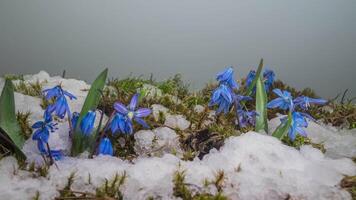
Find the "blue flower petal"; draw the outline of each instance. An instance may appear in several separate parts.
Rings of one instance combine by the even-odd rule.
[[[128,111],[126,107],[126,106],[119,102],[116,102],[114,105],[114,109],[119,113],[125,115],[129,112]]]
[[[113,149],[110,139],[106,137],[102,139],[99,145],[99,148],[98,153],[104,155],[108,155],[112,156],[113,154]]]

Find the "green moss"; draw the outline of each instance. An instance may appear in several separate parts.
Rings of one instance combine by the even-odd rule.
[[[67,182],[65,186],[62,190],[58,191],[60,192],[60,198],[75,197],[74,193],[71,191],[71,187],[74,182],[75,176],[75,172],[72,172],[68,178],[67,177]]]
[[[11,81],[15,80],[19,80],[23,81],[24,80],[23,75],[8,74],[4,75],[4,78],[6,79],[13,80]]]
[[[345,176],[341,181],[340,186],[341,184],[341,187],[345,189],[349,192],[352,197],[352,199],[356,199],[356,176]]]
[[[105,182],[101,187],[96,190],[96,197],[102,198],[106,199],[113,198],[121,200],[123,199],[123,195],[121,191],[120,190],[121,187],[124,183],[127,177],[126,172],[125,172],[121,175],[116,174],[112,180],[107,180],[106,178]]]
[[[32,135],[32,129],[29,123],[29,116],[32,114],[29,112],[24,112],[26,113],[21,112],[17,112],[16,117],[21,129],[21,132],[24,138],[27,139]]]
[[[215,194],[204,193],[200,193],[192,192],[185,181],[185,171],[179,171],[179,170],[174,173],[173,182],[174,183],[173,194],[176,197],[181,198],[184,200],[227,200],[227,196],[226,198],[222,193],[222,189],[221,187],[220,192],[218,188],[218,193],[214,195]],[[220,174],[219,177],[218,181],[220,185],[221,178]]]
[[[15,85],[14,89],[15,91],[23,94],[26,95],[37,97],[41,97],[42,95],[42,86],[38,81],[34,83],[25,83],[24,81],[20,81],[19,83]]]
[[[309,145],[313,146],[313,147],[318,149],[322,152],[325,153],[326,151],[323,144],[320,144],[312,143],[310,138],[304,137],[298,134],[295,139],[294,141],[291,141],[287,135],[286,135],[282,138],[282,142],[287,145],[290,146],[294,147],[298,149],[300,149],[301,146],[305,145]]]
[[[36,193],[34,197],[30,199],[35,200],[40,200],[40,192],[38,191],[36,191]]]

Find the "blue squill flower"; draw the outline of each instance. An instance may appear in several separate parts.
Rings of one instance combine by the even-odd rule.
[[[307,121],[303,114],[299,112],[293,112],[292,115],[292,121],[291,126],[289,129],[288,135],[291,141],[294,141],[296,137],[297,134],[299,134],[302,136],[307,137],[307,134],[303,128],[306,128],[308,125]],[[285,117],[281,119],[282,124],[283,123],[286,123],[287,119],[287,117]]]
[[[45,111],[44,118],[45,116],[45,120],[43,121],[38,121],[32,125],[32,128],[37,130],[33,133],[32,139],[35,140],[41,140],[41,141],[46,143],[48,142],[49,134],[50,132],[54,132],[56,130],[56,126],[57,124],[51,122],[51,118],[47,117],[49,116]]]
[[[83,118],[80,124],[81,132],[82,130],[83,135],[87,136],[91,134],[91,133],[94,128],[94,124],[96,116],[96,112],[94,111],[88,111],[86,115]]]
[[[131,121],[128,117],[121,114],[120,113],[116,113],[110,124],[110,128],[112,133],[114,134],[119,132],[128,134],[132,134],[133,132],[133,125]]]
[[[301,96],[296,98],[295,97],[294,101],[293,101],[296,107],[298,106],[304,110],[308,110],[308,108],[309,108],[311,104],[320,104],[318,105],[326,104],[327,102],[327,100],[322,99],[312,98],[305,96]]]
[[[135,121],[141,125],[146,128],[150,128],[149,127],[145,121],[142,118],[147,116],[151,114],[151,109],[147,108],[142,108],[136,109],[138,102],[139,94],[135,94],[132,98],[130,103],[127,107],[121,103],[120,102],[116,102],[114,105],[114,108],[116,112],[130,119],[125,121],[130,122]]]
[[[241,127],[245,127],[249,125],[250,125],[254,126],[256,121],[256,115],[257,115],[256,111],[251,111],[237,110],[237,113],[239,122],[239,126]]]
[[[275,79],[275,74],[272,70],[266,69],[265,70],[263,74],[263,79],[266,92],[267,91],[269,91],[272,86]],[[256,76],[256,71],[252,70],[251,70],[247,76],[246,79],[246,87],[248,88],[252,83]],[[257,87],[254,87],[253,92],[255,92],[256,88]]]
[[[54,99],[55,101],[54,103],[48,106],[46,110],[50,113],[56,112],[55,113],[59,118],[63,119],[66,113],[69,115],[67,116],[71,116],[70,110],[66,97],[69,97],[69,99],[76,99],[76,97],[70,93],[62,89],[61,86],[56,86],[53,88],[44,90],[43,93],[45,94],[45,98],[48,100]]]
[[[269,102],[267,105],[268,108],[277,108],[277,107],[283,110],[287,110],[288,109],[293,110],[294,108],[293,104],[293,100],[290,92],[286,91],[283,91],[283,92],[279,89],[274,89],[273,92],[279,96],[279,97]]]
[[[220,86],[213,91],[211,99],[209,103],[209,107],[210,106],[218,105],[219,106],[217,111],[216,112],[217,114],[223,111],[225,114],[229,112],[230,108],[234,101],[235,95],[231,89],[231,88],[225,85],[226,84],[221,84]]]
[[[49,151],[52,153],[49,154],[47,149],[45,148],[44,143],[43,141],[39,140],[37,140],[37,146],[41,154],[48,156],[50,155],[56,160],[60,160],[63,156],[63,155],[62,151],[58,150],[53,150]]]
[[[238,89],[238,85],[234,79],[233,74],[233,70],[231,66],[223,71],[218,73],[216,78],[219,83],[221,84],[225,84],[229,86],[230,88],[234,89]]]
[[[235,97],[235,102],[237,110],[241,110],[242,108],[242,106],[240,102],[243,101],[249,101],[253,99],[252,97],[248,96],[238,95],[233,96]]]
[[[275,74],[272,70],[266,69],[265,70],[263,74],[264,80],[265,90],[268,91],[269,91],[272,86],[275,79]]]
[[[106,137],[104,138],[100,141],[99,147],[98,154],[107,155],[108,155],[112,156],[113,154],[113,149],[112,144],[109,138]]]
[[[78,125],[77,124],[79,117],[79,113],[77,112],[73,112],[72,116],[71,123],[74,128]]]

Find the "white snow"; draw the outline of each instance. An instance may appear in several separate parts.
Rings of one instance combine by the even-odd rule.
[[[171,153],[177,155],[181,155],[182,151],[179,145],[179,138],[177,134],[172,129],[165,127],[161,127],[153,130],[143,130],[136,132],[134,136],[135,138],[135,152],[141,156],[161,156],[166,153]]]
[[[251,132],[242,136],[229,138],[220,150],[213,150],[201,160],[197,159],[193,161],[183,161],[171,154],[166,154],[162,157],[138,157],[132,164],[114,157],[100,156],[93,159],[67,158],[57,162],[58,169],[54,166],[50,167],[48,178],[32,178],[28,172],[17,170],[16,176],[12,172],[17,163],[10,157],[0,161],[0,180],[7,182],[0,185],[0,199],[7,197],[14,199],[28,199],[35,195],[36,188],[41,191],[41,199],[52,199],[57,194],[55,190],[63,188],[70,173],[75,172],[75,181],[72,189],[81,191],[94,192],[94,188],[100,186],[106,178],[110,180],[116,173],[121,174],[126,170],[128,177],[122,189],[125,199],[144,199],[150,196],[159,197],[163,199],[173,199],[173,185],[172,180],[174,172],[178,170],[186,170],[186,182],[193,188],[200,191],[206,190],[212,193],[216,192],[213,187],[205,188],[203,184],[204,180],[213,180],[217,172],[221,170],[225,172],[225,180],[223,186],[224,194],[233,199],[283,199],[290,195],[292,199],[351,199],[349,193],[341,189],[338,185],[343,175],[356,175],[356,165],[349,159],[331,159],[326,157],[318,150],[309,146],[305,146],[299,151],[294,148],[284,145],[278,140],[272,137]],[[92,181],[89,185],[89,173]],[[240,165],[240,171],[237,170]]]
[[[181,115],[172,115],[168,114],[167,116],[166,114],[166,119],[164,125],[165,125],[174,129],[184,130],[190,127],[190,122],[186,120],[185,116]]]
[[[326,155],[333,158],[339,158],[346,157],[351,158],[356,157],[356,129],[349,130],[343,129],[338,129],[329,125],[325,125],[320,122],[316,122],[309,120],[308,121],[309,126],[305,129],[309,137],[314,143],[323,144],[326,150]],[[269,131],[270,133],[274,131],[276,127],[280,124],[280,117],[277,117],[269,121]]]

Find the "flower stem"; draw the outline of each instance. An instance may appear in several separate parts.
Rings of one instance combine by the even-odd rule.
[[[98,138],[97,138],[95,143],[94,146],[94,147],[90,156],[90,157],[94,157],[93,156],[96,152],[102,138],[104,137],[106,130],[108,127],[113,117],[114,117],[116,113],[117,112],[113,111],[105,125],[105,126],[101,131]],[[102,112],[102,116],[101,116],[103,119],[104,112]],[[98,128],[98,132],[100,131]]]
[[[51,151],[49,145],[48,141],[46,144],[49,158],[50,158],[50,164],[51,166],[54,162]]]

